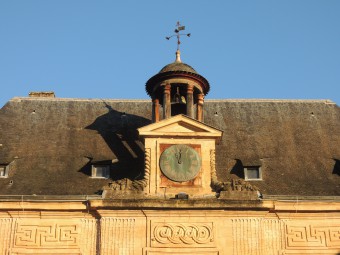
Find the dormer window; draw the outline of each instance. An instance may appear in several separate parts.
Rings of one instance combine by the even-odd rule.
[[[110,165],[92,165],[92,173],[91,177],[94,178],[109,178],[110,176]]]
[[[0,178],[6,178],[8,177],[9,167],[8,165],[0,165]]]
[[[262,174],[261,167],[259,166],[246,166],[248,167],[244,167],[244,172],[245,180],[251,181],[255,181],[262,180]]]

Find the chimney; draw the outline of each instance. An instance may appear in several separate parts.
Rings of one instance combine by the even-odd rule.
[[[29,92],[29,97],[44,97],[55,98],[55,93],[53,92]]]

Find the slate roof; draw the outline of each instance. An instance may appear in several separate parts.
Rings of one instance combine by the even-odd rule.
[[[143,152],[143,144],[139,139],[136,129],[151,123],[151,100],[92,100],[49,98],[13,98],[0,111],[0,164],[10,164],[11,170],[8,178],[0,178],[0,195],[89,195],[98,193],[111,180],[90,178],[90,165],[94,162],[112,162],[114,179],[128,178],[137,180],[142,174],[144,165]],[[207,100],[204,105],[204,122],[223,131],[223,137],[216,149],[217,176],[221,182],[233,178],[243,178],[242,166],[261,165],[263,173],[263,181],[252,182],[263,194],[274,195],[340,196],[340,108],[329,100]]]

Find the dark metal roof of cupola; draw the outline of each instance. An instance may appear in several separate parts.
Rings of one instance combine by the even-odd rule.
[[[182,71],[191,73],[198,74],[195,69],[190,66],[190,65],[180,62],[174,62],[165,66],[161,69],[159,73],[171,72]]]
[[[197,73],[197,71],[189,65],[182,62],[180,58],[180,53],[178,49],[176,52],[176,60],[172,63],[165,66],[160,70],[158,74],[155,75],[148,80],[146,84],[146,91],[151,97],[154,91],[154,86],[165,80],[172,78],[183,78],[196,81],[202,88],[204,95],[208,94],[210,87],[209,83],[204,77]]]

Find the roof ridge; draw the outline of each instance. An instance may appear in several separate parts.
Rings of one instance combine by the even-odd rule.
[[[56,98],[48,97],[14,97],[9,101],[19,101],[23,100],[32,101],[75,101],[104,102],[151,102],[151,99],[120,99],[118,98],[112,99],[102,98],[104,99],[96,98],[66,98],[54,97]],[[329,99],[257,99],[254,98],[250,99],[205,99],[205,102],[250,102],[257,103],[255,102],[262,103],[266,102],[283,103],[320,103],[336,105],[336,103]]]
[[[87,101],[96,102],[94,101],[101,102],[111,102],[109,101],[116,102],[151,102],[151,99],[110,99],[90,98],[62,98],[40,97],[14,97],[9,101],[19,101],[23,100],[32,101],[40,101],[38,100],[45,101]]]
[[[257,102],[261,103],[263,102],[288,103],[319,103],[332,104],[336,104],[336,103],[329,99],[205,99],[205,102]]]

